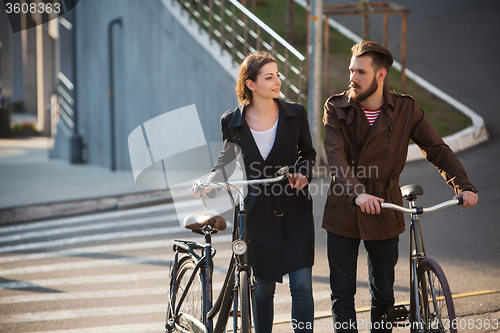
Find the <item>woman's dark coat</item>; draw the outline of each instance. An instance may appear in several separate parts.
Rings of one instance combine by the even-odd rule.
[[[309,192],[308,186],[301,190],[293,189],[289,186],[289,182],[286,180],[279,183],[250,187],[245,200],[248,213],[247,227],[249,243],[249,259],[256,276],[264,280],[282,282],[282,276],[301,268],[312,266],[314,261],[314,224],[312,212],[312,202]],[[208,181],[222,181],[230,177],[235,167],[234,161],[238,153],[237,146],[241,151],[241,159],[244,165],[247,179],[275,178],[279,169],[284,166],[291,166],[291,172],[299,172],[306,176],[310,182],[312,178],[312,167],[315,162],[316,152],[312,144],[306,111],[302,105],[290,103],[277,99],[279,106],[279,114],[277,130],[274,145],[266,160],[263,159],[255,142],[245,118],[245,108],[242,104],[234,110],[224,113],[221,119],[221,123],[224,146],[211,175]]]

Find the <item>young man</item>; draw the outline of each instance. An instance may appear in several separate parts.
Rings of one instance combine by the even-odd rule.
[[[393,61],[391,52],[375,42],[365,41],[353,46],[350,67],[350,90],[330,97],[324,105],[325,147],[331,172],[333,177],[324,210],[323,227],[328,231],[328,250],[333,318],[337,332],[357,332],[354,299],[356,291],[356,270],[359,244],[362,239],[368,256],[369,289],[372,296],[371,319],[372,326],[381,328],[382,317],[394,303],[394,268],[397,262],[399,235],[405,231],[404,214],[391,210],[380,210],[379,202],[388,202],[403,205],[399,182],[399,177],[405,165],[409,140],[413,140],[420,148],[428,161],[437,167],[446,181],[463,200],[463,207],[474,206],[477,202],[476,189],[469,181],[463,167],[449,147],[445,144],[412,97],[390,90],[385,80]],[[379,332],[391,332],[385,324],[385,329],[371,330]]]

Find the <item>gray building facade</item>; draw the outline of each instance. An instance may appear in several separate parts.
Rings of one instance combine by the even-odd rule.
[[[81,146],[81,162],[127,170],[131,168],[127,143],[129,134],[136,128],[154,117],[188,105],[196,105],[207,143],[221,140],[219,119],[222,113],[235,107],[237,103],[234,88],[237,69],[226,54],[222,54],[218,46],[211,45],[205,33],[199,31],[196,22],[189,23],[186,13],[182,15],[178,4],[170,0],[80,0],[73,10],[61,17],[66,20],[64,25],[59,21],[59,31],[56,44],[56,71],[74,85],[74,90],[66,89],[74,103],[71,107],[75,112],[75,127],[71,128],[62,117],[58,119],[52,152],[53,157],[71,160],[74,153],[75,133],[78,138],[76,146]],[[55,96],[63,84],[60,75],[51,88]],[[15,77],[15,73],[10,72],[10,77]],[[187,133],[179,133],[180,138]]]

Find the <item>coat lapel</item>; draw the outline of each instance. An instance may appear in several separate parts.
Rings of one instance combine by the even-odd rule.
[[[229,126],[234,133],[233,137],[235,142],[241,150],[247,157],[253,161],[259,161],[264,162],[264,161],[256,144],[249,127],[245,120],[245,106],[240,105],[236,111],[231,121]]]
[[[296,130],[293,127],[289,122],[289,117],[296,116],[297,114],[289,105],[281,100],[277,99],[279,106],[279,116],[275,142],[266,160],[263,159],[258,148],[248,125],[245,120],[245,107],[240,105],[232,118],[229,126],[234,134],[234,140],[247,157],[254,161],[257,161],[265,163],[269,165],[287,149],[290,142],[293,138]]]
[[[385,131],[391,126],[392,126],[394,122],[393,117],[393,106],[394,104],[389,93],[389,91],[385,84],[384,89],[384,104],[382,110],[374,123],[371,127],[369,131],[365,140],[365,143],[367,143],[375,137],[381,133]]]
[[[271,165],[275,159],[281,155],[287,149],[290,142],[293,138],[295,134],[295,130],[289,122],[289,117],[296,115],[296,114],[292,108],[281,100],[277,100],[279,104],[279,117],[276,135],[275,141],[273,146],[265,162],[269,165]]]

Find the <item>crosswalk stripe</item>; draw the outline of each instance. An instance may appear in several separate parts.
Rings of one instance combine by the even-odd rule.
[[[106,245],[90,246],[74,248],[71,250],[51,251],[39,253],[22,254],[0,257],[0,264],[4,263],[15,262],[44,259],[56,257],[73,257],[84,256],[95,253],[103,253],[134,250],[141,249],[150,249],[167,247],[169,248],[172,246],[171,239],[164,239],[166,240],[151,241],[147,241],[124,243]],[[215,235],[212,239],[212,243],[213,245],[225,243],[232,241],[232,235],[227,234],[225,235]],[[193,235],[188,238],[193,241],[201,243],[204,242],[204,237],[193,234]]]
[[[151,236],[156,236],[186,232],[186,229],[179,226],[172,226],[174,227],[150,228],[143,230],[136,230],[115,232],[92,235],[74,237],[56,240],[22,244],[7,246],[0,248],[0,253],[6,253],[20,251],[32,250],[63,246],[75,245],[75,244],[99,241],[105,241],[138,237]]]
[[[19,232],[25,232],[29,230],[50,228],[87,222],[96,222],[125,217],[128,217],[165,211],[165,212],[170,211],[174,208],[174,203],[147,207],[139,208],[132,210],[107,212],[73,217],[61,218],[57,219],[10,226],[0,228],[0,234]],[[193,205],[193,201],[187,201],[192,205]],[[183,206],[187,204],[184,203],[179,205]]]
[[[150,217],[146,219],[144,218],[139,218],[131,220],[121,221],[121,220],[103,223],[96,223],[77,226],[70,226],[63,228],[54,229],[42,231],[37,231],[22,233],[1,237],[0,238],[0,243],[20,241],[45,237],[52,237],[75,233],[79,233],[103,230],[113,228],[119,228],[149,225],[169,223],[179,221],[175,213],[167,216]]]
[[[147,258],[123,256],[121,257],[116,257],[110,260],[105,259],[73,262],[65,263],[59,263],[47,265],[39,265],[6,269],[0,269],[0,273],[4,276],[26,274],[46,273],[49,272],[71,270],[76,270],[92,268],[121,266],[131,264],[146,264],[168,266],[170,259],[173,259],[173,255],[155,255]]]
[[[77,292],[61,293],[28,295],[12,296],[4,297],[0,298],[0,304],[12,304],[31,302],[53,301],[87,299],[92,299],[115,298],[135,296],[162,295],[166,295],[168,288],[168,282],[163,287],[147,288],[136,288],[113,290],[103,290],[97,291]],[[213,286],[214,293],[220,292],[222,281],[222,279],[219,284]],[[165,302],[167,302],[167,298],[165,296]]]
[[[51,288],[70,285],[101,284],[152,280],[165,280],[168,285],[169,278],[169,269],[165,268],[164,269],[137,273],[115,274],[91,276],[82,276],[66,278],[43,279],[27,281],[18,281],[4,282],[0,283],[0,289],[10,289],[43,288]],[[227,267],[216,267],[214,267],[214,273],[225,274],[227,271]]]
[[[173,252],[166,255],[157,255],[146,257],[120,256],[116,256],[110,259],[104,258],[98,260],[94,260],[52,264],[42,265],[38,265],[8,269],[0,269],[0,273],[4,276],[24,274],[31,274],[52,272],[56,271],[75,270],[104,267],[112,267],[133,264],[145,264],[152,265],[169,266],[170,260],[174,258]],[[230,258],[232,251],[219,251],[216,255],[217,258]]]
[[[97,284],[101,283],[103,284],[123,282],[127,282],[147,280],[164,279],[165,281],[169,281],[169,275],[168,270],[165,269],[161,270],[151,271],[138,273],[120,274],[89,276],[83,276],[67,278],[42,279],[38,280],[33,280],[28,282],[24,281],[17,281],[0,283],[0,289],[19,289],[39,287],[45,287],[45,288],[69,285],[74,285]]]
[[[163,330],[164,322],[159,322],[157,323],[134,324],[126,325],[102,326],[98,327],[80,328],[76,329],[62,330],[53,331],[33,332],[29,333],[122,333],[126,332],[141,333],[157,333]]]
[[[50,321],[82,318],[95,317],[102,317],[128,315],[151,313],[165,313],[166,309],[166,303],[162,303],[158,304],[153,304],[137,305],[113,307],[106,307],[82,309],[75,309],[26,313],[18,314],[0,314],[0,322],[9,324],[10,323],[36,322],[43,321]]]
[[[36,302],[60,300],[96,299],[105,298],[127,297],[132,296],[159,295],[166,295],[168,284],[163,288],[143,288],[131,289],[109,290],[104,290],[85,292],[58,293],[48,294],[42,294],[0,297],[0,304],[11,304],[31,302]]]

